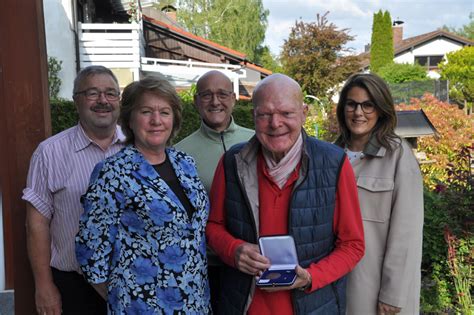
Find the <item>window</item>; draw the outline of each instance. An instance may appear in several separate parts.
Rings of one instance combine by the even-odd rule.
[[[438,64],[443,61],[443,55],[437,55],[433,56],[415,56],[415,63],[421,64],[420,65],[428,68],[429,70],[438,68]]]

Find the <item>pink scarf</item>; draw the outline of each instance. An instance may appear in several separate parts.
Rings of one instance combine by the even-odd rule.
[[[294,171],[301,159],[302,149],[303,144],[301,132],[299,136],[293,147],[289,151],[278,163],[273,159],[272,155],[269,151],[264,148],[262,150],[269,174],[274,181],[279,187],[281,189],[286,183],[291,173]]]

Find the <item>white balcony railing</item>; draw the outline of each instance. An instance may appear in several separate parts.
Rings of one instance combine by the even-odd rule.
[[[233,89],[237,96],[239,95],[239,80],[245,78],[247,74],[246,70],[240,65],[223,64],[199,62],[188,60],[180,60],[162,59],[141,57],[141,70],[145,72],[154,73],[159,73],[163,75],[174,85],[180,87],[189,87],[192,83],[196,83],[199,78],[205,73],[211,70],[217,70],[227,75],[233,83]]]
[[[79,23],[78,32],[80,67],[83,68],[92,65],[102,65],[111,68],[129,68],[138,71],[140,64],[140,55],[143,50],[141,43],[141,25],[136,23],[126,24],[115,24],[97,23],[91,24],[87,23]]]

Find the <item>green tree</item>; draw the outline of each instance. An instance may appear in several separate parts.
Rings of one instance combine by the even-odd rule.
[[[61,78],[60,80],[59,74],[62,69],[62,61],[54,57],[48,57],[48,79],[49,95],[50,99],[58,99],[58,95],[60,91],[62,83]]]
[[[456,34],[463,37],[467,38],[471,40],[474,40],[474,12],[471,12],[469,16],[470,21],[468,24],[464,25],[458,29],[444,25],[442,29]]]
[[[306,23],[302,21],[296,21],[294,26],[291,31],[289,37],[284,43],[281,58],[284,71],[290,76],[300,83],[304,91],[321,99],[332,97],[336,92],[334,88],[338,84],[342,82],[351,74],[357,72],[360,66],[360,60],[358,56],[348,55],[352,50],[344,47],[344,45],[355,38],[349,34],[347,29],[342,29],[338,30],[337,26],[327,20],[328,12],[321,16],[317,14],[316,22],[312,22]]]
[[[427,75],[426,68],[418,64],[398,63],[393,62],[384,66],[379,69],[378,74],[380,76],[389,83],[400,83],[412,81],[419,81],[428,80]]]
[[[388,11],[382,12],[381,9],[378,13],[374,13],[373,18],[372,35],[371,39],[370,58],[370,70],[375,73],[378,73],[379,69],[385,65],[393,62],[394,54],[393,41],[392,24],[390,14]]]
[[[450,80],[450,96],[451,97],[459,102],[467,102],[468,107],[472,108],[472,104],[474,100],[474,46],[467,46],[457,51],[446,54],[447,62],[441,63],[440,62],[439,67],[442,79]]]
[[[192,33],[246,54],[248,59],[252,61],[256,60],[265,37],[265,33],[267,26],[267,19],[269,11],[264,9],[262,0],[235,0],[231,1],[223,0],[181,0],[179,3],[178,18],[181,23]]]
[[[255,61],[256,63],[261,65],[265,68],[273,72],[274,73],[279,73],[283,72],[283,69],[280,62],[278,57],[274,56],[271,52],[268,46],[263,46],[258,52],[257,57],[258,57]]]

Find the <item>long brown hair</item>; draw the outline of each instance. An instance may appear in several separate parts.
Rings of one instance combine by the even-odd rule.
[[[368,93],[370,100],[374,103],[375,108],[379,115],[377,122],[372,131],[372,136],[375,136],[379,143],[389,151],[393,150],[392,146],[399,138],[395,133],[395,128],[397,124],[397,118],[393,100],[389,88],[383,79],[374,74],[359,73],[350,76],[342,89],[336,111],[338,123],[339,123],[340,134],[336,142],[339,145],[345,145],[351,143],[351,133],[346,124],[345,119],[345,105],[347,101],[347,95],[352,88],[357,87],[364,89]]]

